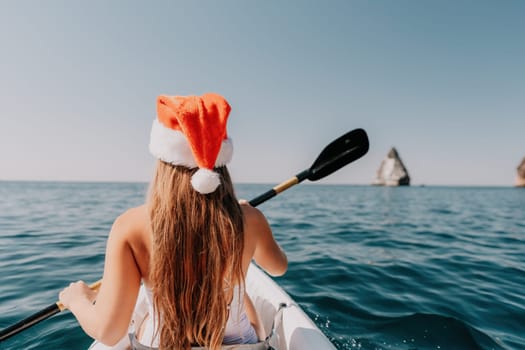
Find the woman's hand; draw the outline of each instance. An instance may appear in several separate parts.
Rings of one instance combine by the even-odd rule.
[[[90,289],[88,285],[82,281],[78,281],[70,283],[69,287],[66,288],[59,293],[59,300],[66,308],[71,310],[71,306],[79,301],[83,301],[88,300],[92,305],[96,298],[97,292]]]

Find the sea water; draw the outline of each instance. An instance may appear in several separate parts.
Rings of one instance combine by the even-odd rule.
[[[525,190],[516,188],[430,187],[389,188],[362,186],[309,185],[295,187],[259,206],[268,218],[277,240],[286,251],[289,259],[289,269],[286,275],[275,279],[302,307],[338,349],[525,349]],[[90,183],[0,182],[0,330],[57,301],[57,293],[72,281],[81,279],[88,282],[97,281],[102,275],[106,239],[114,219],[129,207],[140,205],[144,200],[148,185],[139,183]],[[86,349],[92,341],[81,329],[71,313],[63,312],[1,343],[0,349]],[[236,188],[239,198],[251,199],[272,186],[238,184]]]

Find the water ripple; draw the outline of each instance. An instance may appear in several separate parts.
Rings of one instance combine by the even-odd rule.
[[[302,307],[339,349],[525,349],[525,266],[523,258],[525,247],[525,199],[524,192],[510,188],[462,188],[458,187],[390,188],[359,186],[299,186],[260,206],[270,221],[276,237],[287,252],[290,261],[288,274],[276,279]],[[96,281],[102,273],[107,234],[115,218],[128,207],[139,205],[144,200],[146,184],[17,183],[0,181],[0,329],[56,301],[58,291],[73,280]],[[70,314],[65,313],[44,322],[12,338],[1,346],[7,349],[84,349],[91,343]],[[263,185],[237,185],[238,197],[250,199],[272,187]]]

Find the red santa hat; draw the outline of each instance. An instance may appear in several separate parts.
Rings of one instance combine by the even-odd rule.
[[[195,190],[203,194],[212,193],[221,184],[219,174],[213,171],[214,167],[223,166],[230,162],[233,151],[232,140],[227,136],[226,125],[231,108],[227,101],[218,94],[209,93],[201,96],[159,96],[157,100],[157,111],[158,117],[153,123],[149,147],[151,153],[157,158],[165,162],[190,168],[200,168],[192,177],[191,183]]]

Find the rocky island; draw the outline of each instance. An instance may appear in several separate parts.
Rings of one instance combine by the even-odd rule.
[[[408,172],[399,155],[396,149],[393,146],[386,157],[381,163],[379,168],[377,171],[376,178],[372,184],[380,186],[406,186],[410,185],[410,178]]]
[[[520,164],[517,169],[517,173],[516,184],[514,184],[518,187],[525,187],[525,159],[524,157],[522,161]]]

